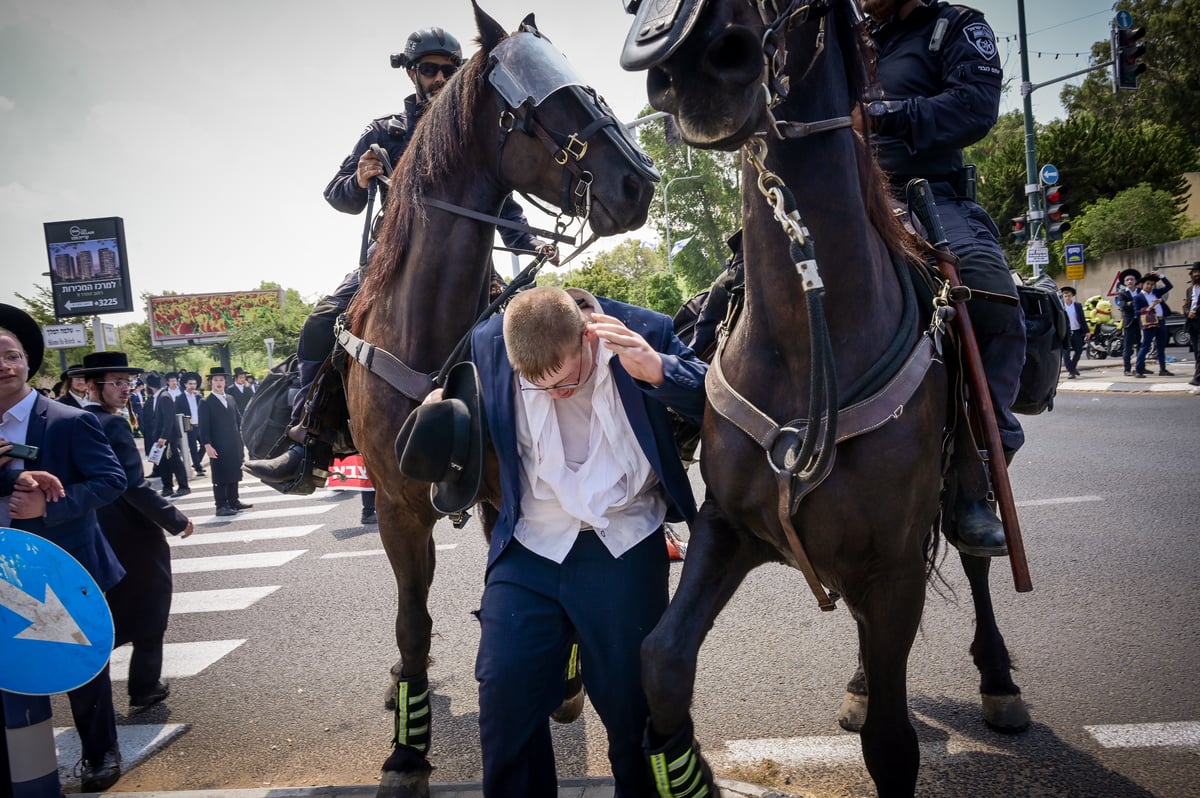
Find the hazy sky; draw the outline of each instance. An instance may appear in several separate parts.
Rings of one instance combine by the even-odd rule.
[[[332,290],[356,263],[363,217],[339,213],[326,204],[321,193],[369,120],[399,110],[412,87],[403,71],[390,69],[388,58],[415,28],[440,24],[460,38],[470,55],[475,31],[469,0],[435,2],[303,0],[0,0],[0,302],[21,304],[15,293],[30,295],[49,278],[42,222],[113,216],[124,217],[134,300],[142,293],[248,290],[270,279],[313,300]],[[627,122],[645,106],[644,75],[622,72],[617,60],[629,23],[618,0],[483,0],[483,8],[510,31],[532,10],[541,28]],[[1091,43],[1107,38],[1112,9],[1110,0],[1067,0],[1052,3],[1026,1],[1033,83],[1084,68]],[[1016,0],[974,0],[996,30],[1006,75],[1018,76]],[[1035,92],[1035,113],[1041,122],[1061,115],[1058,84]],[[142,313],[105,315],[104,321],[119,324],[143,318]],[[1003,110],[1021,107],[1016,87],[1005,98]],[[512,262],[501,252],[497,260],[506,274]]]

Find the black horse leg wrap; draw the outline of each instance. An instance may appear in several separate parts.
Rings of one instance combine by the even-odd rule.
[[[428,754],[431,734],[431,719],[427,673],[420,676],[399,680],[397,684],[394,745],[411,747],[423,754]]]
[[[710,769],[699,753],[699,744],[694,740],[693,726],[690,720],[660,747],[651,748],[651,730],[648,722],[644,745],[647,757],[653,776],[657,794],[661,798],[702,798],[719,795]]]

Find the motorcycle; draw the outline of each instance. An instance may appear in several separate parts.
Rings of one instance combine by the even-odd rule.
[[[1091,336],[1085,344],[1085,354],[1088,359],[1102,360],[1110,356],[1118,357],[1122,355],[1123,336],[1119,325],[1102,322],[1094,328]]]

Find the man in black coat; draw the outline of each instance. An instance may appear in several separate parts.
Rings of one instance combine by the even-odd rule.
[[[244,455],[244,446],[240,432],[240,413],[234,399],[224,391],[228,376],[221,367],[212,367],[209,378],[212,391],[200,404],[200,429],[201,441],[209,457],[217,516],[231,516],[244,509],[250,509],[252,505],[241,502],[238,494],[242,473],[241,468]]]
[[[247,373],[240,367],[234,368],[234,381],[232,385],[226,385],[227,389],[226,394],[234,398],[239,412],[239,417],[244,414],[246,407],[254,394],[253,388],[247,381]]]
[[[159,444],[166,447],[159,469],[163,485],[162,496],[167,497],[175,496],[180,497],[190,494],[186,457],[182,427],[177,415],[189,412],[185,403],[181,409],[175,397],[179,394],[177,376],[168,374],[167,387],[157,392],[152,403],[153,437]],[[178,490],[174,489],[177,482]]]
[[[127,686],[131,710],[139,711],[162,701],[169,693],[169,685],[161,679],[164,635],[167,626],[173,587],[169,548],[163,535],[163,529],[186,538],[194,532],[194,524],[145,482],[142,459],[127,420],[120,412],[127,404],[133,375],[143,370],[129,367],[126,354],[121,352],[100,352],[86,355],[79,373],[86,379],[89,398],[86,408],[95,414],[126,475],[127,489],[116,501],[98,510],[101,529],[126,571],[124,579],[106,593],[115,628],[114,648],[131,642],[132,648]]]

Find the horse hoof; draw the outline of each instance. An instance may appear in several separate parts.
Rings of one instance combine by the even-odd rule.
[[[551,715],[551,719],[561,724],[568,724],[573,722],[578,719],[582,712],[584,704],[584,697],[585,691],[581,683],[579,690],[571,697],[564,700],[554,711]]]
[[[857,733],[861,731],[866,719],[868,704],[868,696],[847,692],[840,707],[837,719],[840,726],[847,731]]]
[[[986,724],[992,729],[998,732],[1012,734],[1022,732],[1030,726],[1031,719],[1026,706],[1020,694],[1014,695],[995,695],[981,694],[983,717]]]
[[[412,749],[404,746],[396,746],[382,768],[376,798],[430,798],[429,779],[432,767],[424,756]]]

